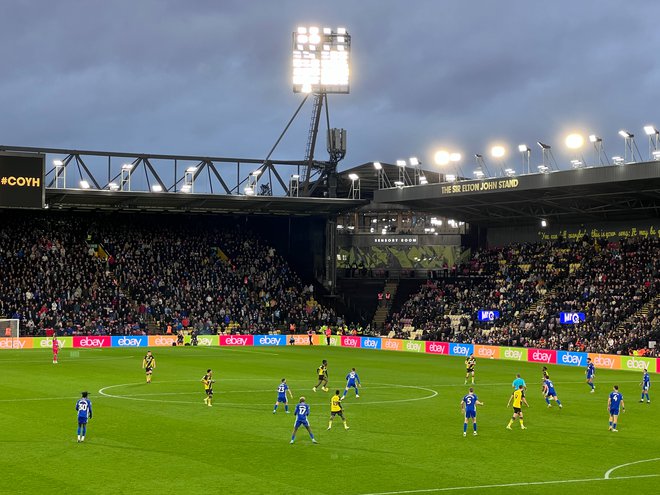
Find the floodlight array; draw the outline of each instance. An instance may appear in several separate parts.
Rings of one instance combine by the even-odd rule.
[[[293,70],[293,93],[349,93],[350,87],[349,77],[350,73],[350,37],[345,28],[338,28],[335,32],[330,28],[300,27],[293,34],[292,66]]]

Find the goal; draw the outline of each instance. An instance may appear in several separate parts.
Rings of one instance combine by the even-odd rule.
[[[5,338],[9,338],[18,339],[20,336],[20,319],[0,319],[0,337]]]

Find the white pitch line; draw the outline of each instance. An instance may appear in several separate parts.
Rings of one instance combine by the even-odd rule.
[[[636,461],[616,466],[607,471],[604,476],[605,479],[620,479],[618,478],[610,478],[611,473],[620,468],[621,468],[642,463],[657,461],[660,461],[660,457],[658,458],[654,458]]]
[[[560,480],[533,482],[524,482],[500,484],[496,484],[472,486],[449,487],[439,488],[423,489],[398,491],[378,492],[359,494],[362,495],[398,495],[411,494],[432,493],[463,490],[472,490],[494,488],[529,486],[557,484],[582,483],[598,481],[609,481],[644,478],[656,477],[660,476],[660,474],[649,474],[645,475],[625,476],[613,478],[595,478],[564,480]]]

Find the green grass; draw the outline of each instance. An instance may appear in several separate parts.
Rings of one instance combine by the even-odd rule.
[[[547,408],[540,394],[541,365],[491,360],[478,360],[476,393],[486,406],[479,408],[479,436],[463,438],[459,402],[468,389],[463,384],[463,358],[325,347],[279,348],[154,348],[157,364],[152,384],[145,385],[141,362],[145,349],[122,349],[62,351],[60,365],[51,364],[49,350],[0,352],[0,418],[3,428],[0,438],[0,493],[151,494],[243,493],[358,494],[516,483],[595,479],[573,483],[491,487],[486,493],[582,493],[588,490],[627,493],[634,491],[653,493],[659,480],[653,477],[600,481],[608,469],[621,464],[660,457],[660,416],[656,403],[638,404],[640,373],[598,370],[596,394],[589,394],[582,369],[554,366],[549,369],[565,408]],[[329,361],[330,389],[343,388],[345,373],[356,366],[364,385],[360,400],[349,394],[344,404],[350,430],[345,432],[339,421],[327,432],[330,393],[312,392],[316,368],[323,358]],[[286,377],[296,398],[304,394],[312,406],[310,422],[320,444],[312,445],[305,431],[300,429],[295,445],[289,445],[294,416],[271,412],[280,378]],[[524,409],[527,430],[504,430],[512,411],[506,405],[516,371],[527,380],[530,409]],[[81,390],[89,390],[94,410],[85,444],[77,444],[75,402]],[[607,396],[613,384],[619,384],[628,408],[620,418],[619,433],[608,433]],[[624,467],[612,473],[613,478],[660,473],[660,460]],[[209,366],[216,377],[214,408],[205,407],[200,379]]]

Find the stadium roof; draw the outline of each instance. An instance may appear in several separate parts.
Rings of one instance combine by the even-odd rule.
[[[503,177],[391,188],[375,191],[374,198],[377,203],[393,203],[481,226],[525,225],[538,224],[540,218],[563,223],[582,223],[598,221],[641,219],[660,217],[660,161],[613,166],[597,167],[523,175],[516,177]]]
[[[236,195],[196,194],[110,191],[63,189],[47,188],[46,193],[46,204],[68,209],[89,210],[118,210],[219,213],[227,212],[251,214],[314,215],[334,215],[343,211],[362,206],[366,201],[361,200],[300,197],[254,196]]]

